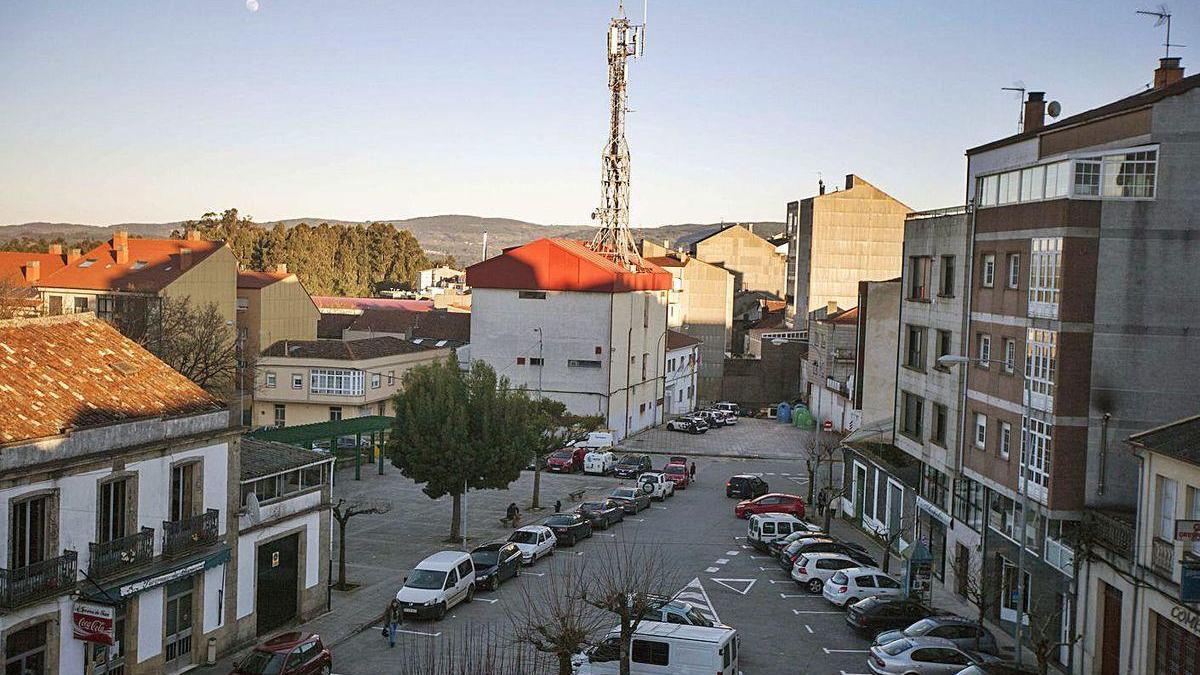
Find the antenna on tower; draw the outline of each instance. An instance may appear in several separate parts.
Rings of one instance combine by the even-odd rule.
[[[1026,91],[1026,84],[1022,81],[1018,80],[1009,87],[1000,88],[1005,91],[1019,92],[1019,102],[1018,133],[1022,132],[1024,128],[1024,122],[1023,118],[1024,112],[1024,102]]]
[[[1166,38],[1164,43],[1166,59],[1170,57],[1170,48],[1173,46],[1182,48],[1187,45],[1171,43],[1170,39],[1171,19],[1172,15],[1167,5],[1165,4],[1159,4],[1156,10],[1136,10],[1136,14],[1156,17],[1155,27],[1166,25]]]
[[[610,133],[602,154],[602,203],[592,214],[593,219],[600,221],[600,228],[592,240],[592,248],[628,267],[634,267],[642,260],[634,243],[629,227],[630,157],[625,135],[625,117],[627,111],[627,60],[643,55],[645,24],[634,24],[624,15],[623,0],[618,0],[618,17],[611,19],[607,43],[610,98]]]

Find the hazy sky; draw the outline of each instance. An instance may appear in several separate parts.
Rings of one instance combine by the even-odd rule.
[[[38,220],[101,223],[181,220],[233,206],[261,220],[295,217],[382,219],[453,213],[512,217],[544,223],[586,223],[599,198],[599,156],[607,131],[605,30],[616,0],[444,0],[404,1],[258,0],[255,12],[242,0],[0,1],[0,224]],[[832,187],[854,171],[918,210],[962,202],[965,148],[1015,132],[1018,100],[999,88],[1020,80],[1061,102],[1066,116],[1135,92],[1150,82],[1164,35],[1134,9],[1157,4],[1149,0],[1051,0],[949,1],[651,0],[646,57],[631,64],[629,134],[635,225],[728,220],[783,220],[786,202],[815,193],[818,171]],[[1177,1],[1172,35],[1179,43],[1200,45],[1200,7]],[[1185,67],[1200,66],[1200,50],[1181,49]]]

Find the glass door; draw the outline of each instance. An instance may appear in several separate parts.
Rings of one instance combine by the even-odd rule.
[[[167,670],[172,671],[181,669],[191,664],[193,615],[193,577],[178,581],[167,585],[166,598],[165,635],[164,639],[166,664]]]

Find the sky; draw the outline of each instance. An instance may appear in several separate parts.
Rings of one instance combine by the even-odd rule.
[[[606,31],[616,0],[172,0],[0,1],[0,224],[42,221],[100,224],[177,221],[232,207],[261,221],[287,218],[392,219],[452,213],[514,218],[547,224],[586,224],[600,197],[600,153],[607,134]],[[1016,132],[1018,96],[1000,89],[1019,81],[1061,103],[1064,117],[1144,89],[1162,53],[1163,30],[1133,11],[1157,4],[1148,0],[859,1],[755,0],[650,0],[645,56],[630,64],[628,138],[632,159],[632,223],[639,226],[692,222],[784,220],[786,202],[815,194],[819,174],[832,189],[853,171],[916,210],[952,206],[963,201],[966,149]],[[1200,9],[1178,1],[1171,38],[1200,45]],[[1200,51],[1179,49],[1185,68],[1200,67]],[[642,4],[635,1],[627,13],[640,20]]]

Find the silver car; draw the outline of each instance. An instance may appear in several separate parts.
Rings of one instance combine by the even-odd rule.
[[[947,638],[961,648],[991,654],[999,654],[996,639],[989,629],[981,627],[975,622],[965,618],[947,615],[927,618],[914,623],[903,630],[894,630],[881,633],[875,639],[874,645],[885,645],[902,638],[911,637]]]
[[[968,666],[999,660],[991,656],[962,649],[949,640],[939,638],[918,637],[914,638],[903,638],[881,646],[877,645],[870,647],[870,655],[867,660],[871,672],[880,675],[955,675]]]

